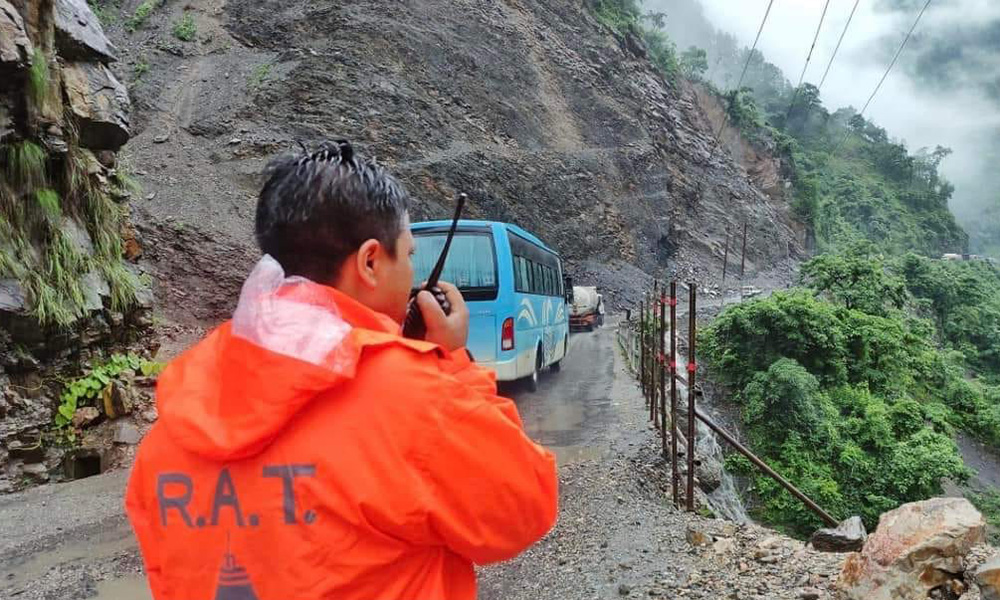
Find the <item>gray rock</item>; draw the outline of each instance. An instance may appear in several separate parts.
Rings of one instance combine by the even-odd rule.
[[[619,585],[618,592],[620,596],[626,596],[630,595],[631,591],[631,587],[624,583]]]
[[[84,309],[89,312],[102,309],[104,305],[103,302],[104,298],[110,297],[111,291],[107,282],[100,272],[96,270],[91,270],[82,277],[80,281],[81,287],[84,297]]]
[[[812,535],[810,542],[815,550],[823,552],[835,552],[842,553],[860,551],[867,539],[867,533],[864,525],[860,517],[854,516],[844,521],[836,528],[826,528],[818,530]]]
[[[106,37],[98,19],[93,13],[85,0],[54,0],[56,40],[61,57],[72,60],[94,60],[106,63],[117,61],[116,50]]]
[[[23,19],[17,10],[6,0],[0,0],[0,68],[7,70],[11,69],[18,70],[26,68],[30,65],[33,52],[33,46],[27,35]]]
[[[25,312],[27,308],[26,300],[23,289],[18,281],[13,279],[0,279],[0,311],[4,312],[21,313]]]
[[[59,228],[61,232],[72,244],[77,251],[85,256],[93,256],[95,251],[93,243],[91,238],[85,227],[74,218],[66,216],[61,221]]]
[[[69,109],[78,127],[81,145],[87,148],[102,150],[117,150],[129,139],[130,113],[131,107],[129,97],[126,89],[103,63],[66,63],[63,68],[63,83]]]
[[[47,467],[41,463],[36,463],[34,464],[27,464],[23,466],[22,471],[23,475],[38,483],[44,483],[49,481],[50,476]]]
[[[137,427],[132,423],[123,420],[116,425],[114,436],[114,443],[118,444],[135,445],[141,441],[141,435]]]

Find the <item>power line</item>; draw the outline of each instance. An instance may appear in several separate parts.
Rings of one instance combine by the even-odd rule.
[[[767,21],[773,5],[774,0],[770,0],[765,13],[764,17],[756,35],[755,40],[748,55],[747,60],[742,71],[741,76],[736,87],[738,90],[742,84],[752,58],[760,39],[763,30]]]
[[[826,0],[821,17],[802,71],[786,116],[786,127],[787,122],[790,117],[796,101],[809,65],[817,42],[823,26],[830,2],[830,0]]]
[[[828,64],[818,88],[822,89],[823,86],[848,30],[850,26],[856,11],[860,3],[860,0],[856,0],[846,24]]]
[[[761,36],[763,30],[766,24],[775,0],[769,0],[767,8],[757,33],[753,44],[748,54],[747,59],[737,85],[734,89],[739,90],[741,87],[751,61]],[[722,122],[715,136],[717,146],[719,143],[719,138],[727,120],[725,111],[724,111]]]
[[[889,75],[927,9],[933,0],[927,0],[893,58],[884,74],[858,115],[863,116]],[[852,133],[849,127],[847,132],[832,154],[836,155]]]

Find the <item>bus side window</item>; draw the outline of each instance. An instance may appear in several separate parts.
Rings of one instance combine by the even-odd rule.
[[[523,291],[521,284],[521,262],[520,257],[514,255],[513,260],[514,283],[515,291],[519,292]]]

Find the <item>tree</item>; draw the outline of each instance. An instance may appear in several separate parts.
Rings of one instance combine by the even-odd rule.
[[[682,71],[686,77],[693,79],[701,79],[707,71],[709,67],[706,50],[693,46],[691,46],[680,55],[680,63]]]
[[[869,314],[883,316],[893,309],[901,309],[904,302],[905,285],[902,279],[888,271],[882,259],[873,254],[874,247],[871,243],[859,242],[836,254],[823,254],[808,261],[802,265],[800,273],[803,282],[818,293],[826,295],[836,302],[841,303],[848,309],[856,309]]]
[[[820,430],[824,421],[823,406],[827,401],[820,396],[820,385],[817,379],[795,360],[783,358],[776,361],[764,372],[758,373],[744,389],[742,394],[744,422],[755,432],[755,448],[770,445],[781,446],[790,433],[795,433],[807,441],[821,442]]]

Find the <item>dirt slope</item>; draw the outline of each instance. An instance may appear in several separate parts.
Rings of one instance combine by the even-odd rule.
[[[801,255],[802,233],[782,199],[761,193],[748,173],[719,150],[693,88],[684,83],[668,84],[647,62],[571,0],[481,2],[477,0],[378,1],[172,0],[155,10],[144,27],[129,35],[120,24],[139,4],[134,0],[121,4],[119,24],[109,27],[126,58],[117,69],[131,84],[138,126],[130,148],[147,192],[136,206],[153,268],[162,274],[160,296],[171,319],[190,326],[224,316],[243,274],[255,255],[251,235],[256,177],[267,157],[296,145],[336,137],[349,138],[399,172],[417,199],[416,219],[447,214],[445,203],[458,190],[472,194],[471,215],[516,222],[537,233],[573,263],[579,280],[615,288],[618,300],[635,299],[644,277],[696,273],[703,279],[720,272],[726,230],[749,224],[748,269],[765,268]],[[195,16],[196,40],[184,43],[171,36],[171,25],[187,13]]]

